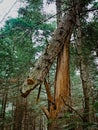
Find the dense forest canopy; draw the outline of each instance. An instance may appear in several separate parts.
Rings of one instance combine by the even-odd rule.
[[[7,19],[3,27],[0,28],[0,130],[67,130],[98,130],[98,1],[96,0],[21,0],[21,2],[25,3],[25,6],[19,8],[18,13],[18,17],[12,18]],[[49,7],[53,6],[56,11],[48,13],[44,10],[49,6]]]

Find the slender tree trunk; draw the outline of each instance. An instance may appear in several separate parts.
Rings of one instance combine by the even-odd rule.
[[[89,87],[87,82],[88,82],[87,72],[88,73],[86,66],[87,67],[85,64],[84,65],[82,61],[80,68],[81,77],[82,81],[83,92],[84,96],[84,106],[83,119],[84,124],[89,123],[89,114],[90,110],[89,105],[90,107],[89,100],[89,95],[90,97],[89,93],[89,89],[90,85]],[[84,128],[85,128],[85,127],[84,126]]]
[[[0,127],[1,127],[1,130],[4,130],[4,127],[5,115],[6,106],[8,94],[8,89],[7,87],[5,91],[5,88],[3,94],[2,105],[1,114],[2,120],[1,121],[2,123]]]
[[[22,124],[23,116],[25,112],[25,110],[26,104],[24,100],[26,99],[23,99],[20,95],[18,98],[17,96],[16,102],[16,106],[14,114],[14,123],[15,121],[13,128],[15,130],[21,130],[22,128]]]

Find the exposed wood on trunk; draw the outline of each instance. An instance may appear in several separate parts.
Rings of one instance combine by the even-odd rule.
[[[69,70],[69,44],[70,36],[69,36],[65,43],[63,48],[58,57],[58,63],[56,76],[55,87],[55,96],[56,108],[58,112],[63,108],[64,104],[61,98],[61,96],[66,100],[69,98],[70,94],[70,85]]]
[[[32,72],[31,71],[32,75],[30,77],[33,83],[29,85],[28,86],[27,79],[26,79],[24,83],[21,87],[20,90],[22,94],[23,97],[26,97],[30,92],[32,90],[37,86],[43,82],[46,77],[47,73],[48,73],[50,68],[53,63],[53,62],[56,57],[60,52],[61,50],[62,52],[62,47],[64,46],[65,42],[68,37],[69,36],[71,35],[75,21],[74,8],[73,8],[69,10],[68,11],[64,16],[57,29],[54,33],[54,34],[48,45],[43,53],[36,63],[34,68]]]

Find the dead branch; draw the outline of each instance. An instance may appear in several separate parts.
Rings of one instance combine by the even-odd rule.
[[[39,87],[37,98],[36,101],[37,104],[40,96],[41,90],[41,84]]]
[[[46,107],[44,106],[43,105],[42,109],[48,119],[50,118],[50,114]]]
[[[46,80],[45,78],[44,83],[45,86],[48,99],[48,101],[52,103],[53,104],[54,104],[54,100],[51,94],[49,85]]]

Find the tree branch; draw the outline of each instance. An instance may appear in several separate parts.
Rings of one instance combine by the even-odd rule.
[[[37,104],[40,96],[41,88],[41,84],[39,87],[37,98],[36,101]]]
[[[54,100],[51,94],[49,86],[45,78],[44,83],[45,86],[48,99],[48,101],[52,103],[53,104],[54,104]]]
[[[42,109],[48,119],[50,118],[50,114],[46,107],[43,106]]]

